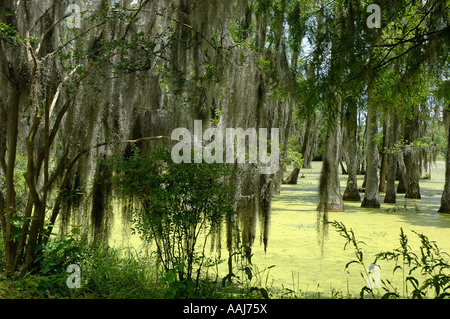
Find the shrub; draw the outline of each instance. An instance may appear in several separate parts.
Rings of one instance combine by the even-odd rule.
[[[302,154],[298,152],[291,149],[288,149],[287,152],[287,159],[290,161],[293,168],[300,169],[302,168],[303,162]]]
[[[115,166],[115,172],[112,181],[122,189],[124,195],[132,197],[140,203],[139,207],[134,211],[133,230],[141,235],[144,241],[155,243],[157,248],[160,261],[166,272],[166,280],[174,296],[186,296],[198,288],[200,274],[206,258],[205,253],[208,237],[219,229],[223,220],[235,214],[234,207],[234,189],[226,183],[225,177],[231,175],[234,171],[231,165],[224,164],[190,163],[183,163],[177,164],[172,161],[170,153],[167,149],[162,148],[145,157],[137,150],[128,158],[117,158],[106,162]]]
[[[71,235],[61,235],[55,234],[49,241],[47,246],[43,250],[33,269],[29,272],[23,273],[18,272],[10,276],[0,273],[0,298],[107,298],[114,299],[133,298],[163,298],[165,289],[155,276],[154,260],[140,257],[136,254],[130,254],[123,255],[120,250],[104,245],[99,246],[94,243],[88,243],[84,238],[75,238]],[[70,274],[65,271],[70,264],[75,264],[81,267],[81,287],[72,289],[67,286],[67,279]]]
[[[408,297],[408,287],[413,286],[409,296],[414,299],[422,299],[429,296],[430,290],[434,292],[434,298],[441,299],[441,298],[450,297],[450,262],[446,257],[448,258],[448,254],[440,251],[436,243],[431,241],[426,235],[411,231],[419,237],[420,243],[419,252],[414,252],[408,244],[408,238],[401,228],[400,239],[400,247],[392,251],[381,252],[376,255],[376,259],[385,260],[391,260],[395,261],[394,272],[398,270],[402,270],[403,286],[403,295]],[[389,293],[395,297],[399,297],[398,292],[391,289],[384,289]],[[422,285],[418,280],[424,278]]]
[[[377,260],[395,261],[393,272],[400,270],[402,274],[402,295],[400,295],[398,288],[393,286],[389,280],[381,280],[382,288],[384,292],[382,295],[378,293],[379,298],[404,298],[421,299],[429,297],[438,299],[450,297],[450,262],[447,253],[441,252],[436,243],[431,241],[426,235],[411,231],[419,237],[421,243],[418,252],[413,251],[409,244],[408,236],[404,232],[400,227],[400,237],[399,235],[400,247],[390,251],[377,253],[373,264],[376,264]],[[364,261],[363,252],[359,246],[362,242],[357,240],[355,235],[352,229],[347,229],[343,223],[335,221],[330,223],[347,241],[344,248],[349,244],[353,246],[355,253],[356,259],[346,263],[345,269],[352,263],[360,264],[364,269],[362,276],[367,282],[368,275]],[[365,285],[361,290],[360,295],[363,299],[366,291],[373,297],[375,297],[375,290]],[[430,290],[434,292],[434,296],[430,296]],[[423,280],[421,285],[419,280]]]

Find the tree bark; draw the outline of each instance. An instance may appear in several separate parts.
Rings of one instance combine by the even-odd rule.
[[[358,161],[357,154],[358,150],[357,141],[357,108],[356,101],[350,100],[348,106],[345,118],[345,123],[347,138],[347,154],[348,152],[347,161],[347,184],[343,196],[343,201],[360,201],[361,199],[357,184],[357,179]]]
[[[303,160],[302,168],[311,168],[312,155],[311,148],[312,148],[311,141],[312,133],[313,135],[312,128],[316,121],[316,117],[315,112],[313,115],[309,116],[307,122],[304,135],[302,147],[301,152]]]
[[[364,175],[364,181],[362,186],[364,189],[365,185],[366,167],[367,166],[366,159],[366,143],[367,129],[367,125],[364,125],[364,129],[362,132],[358,132],[357,137],[358,147],[359,145],[358,159],[359,163],[358,164],[358,174],[360,175]],[[358,112],[358,122],[359,127],[363,127],[362,126],[361,112]],[[367,114],[366,112],[364,122],[367,123]]]
[[[320,196],[319,204],[317,208],[318,211],[344,211],[344,202],[343,202],[340,190],[339,171],[340,148],[341,134],[341,129],[339,120],[329,118],[328,125],[328,133],[325,141],[324,156],[319,187],[319,198]]]
[[[404,160],[405,160],[406,173],[406,189],[405,198],[419,199],[421,198],[419,181],[420,177],[420,168],[419,155],[420,151],[415,147],[410,147],[406,149]],[[419,134],[419,109],[414,107],[412,118],[406,119],[405,124],[405,139],[411,144],[418,138]]]
[[[385,149],[386,147],[387,128],[387,124],[384,120],[383,127],[383,137],[382,141],[381,158],[380,172],[379,191],[381,193],[385,193],[386,191],[386,184],[387,164],[387,154]]]
[[[380,204],[378,186],[378,153],[375,139],[378,129],[376,111],[376,106],[372,96],[373,82],[372,78],[369,74],[368,93],[367,121],[366,152],[367,159],[366,180],[364,198],[360,207],[366,207],[379,208]]]
[[[5,171],[6,193],[6,198],[0,200],[3,208],[0,210],[2,227],[3,242],[5,253],[6,266],[8,270],[13,271],[15,270],[13,266],[16,255],[17,240],[11,237],[16,228],[12,222],[12,218],[16,215],[16,196],[14,176],[14,170],[16,162],[17,145],[18,141],[19,123],[20,91],[17,87],[16,80],[16,76],[13,68],[10,64],[8,71],[9,72],[7,76],[11,86],[11,99],[10,118],[9,125],[5,125],[4,133],[6,133],[8,137],[2,138],[8,146],[7,151],[8,157],[7,162],[4,157],[6,150],[2,155],[2,166]]]
[[[418,154],[417,150],[410,150],[409,154],[405,155],[405,161],[407,165],[407,185],[406,189],[405,198],[419,199],[421,198],[419,181],[420,179],[420,170],[418,158]]]
[[[387,164],[386,189],[386,193],[384,199],[384,203],[396,203],[396,193],[395,184],[397,172],[397,154],[392,148],[394,147],[397,137],[398,123],[398,119],[396,114],[390,112],[388,116],[389,118],[389,125],[387,133],[387,145],[389,149],[387,156]]]
[[[447,140],[447,150],[445,160],[445,182],[443,192],[441,198],[441,204],[438,212],[443,213],[450,213],[450,121],[449,117],[450,113],[450,104],[446,110],[444,106],[444,121],[446,126]]]
[[[406,169],[404,161],[404,153],[402,150],[398,155],[398,164],[397,171],[399,172],[398,176],[399,178],[399,182],[397,188],[397,193],[400,194],[405,194],[406,192]]]
[[[283,181],[283,184],[297,184],[298,180],[298,176],[300,171],[300,169],[296,168],[294,168],[290,175]]]

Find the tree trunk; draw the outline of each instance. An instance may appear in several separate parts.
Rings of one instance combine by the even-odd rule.
[[[318,119],[316,114],[313,114],[311,121],[311,126],[308,136],[305,130],[305,137],[302,146],[303,165],[301,166],[310,170],[313,157],[313,154],[317,144],[319,132],[319,128],[321,124],[322,120],[320,118]],[[308,142],[306,145],[306,135],[308,138]],[[307,126],[308,129],[308,123]]]
[[[314,133],[312,128],[315,126],[316,121],[316,117],[315,112],[313,115],[309,116],[306,124],[305,131],[304,131],[302,144],[300,152],[302,155],[303,160],[302,167],[305,168],[311,168],[312,154],[312,145],[311,141]],[[298,176],[300,171],[298,168],[294,168],[288,177],[283,182],[283,184],[297,184],[298,180]]]
[[[344,211],[344,202],[343,202],[340,190],[339,171],[340,148],[341,134],[341,128],[338,120],[329,118],[328,125],[328,132],[324,146],[324,156],[319,187],[319,194],[320,200],[317,209],[319,211]]]
[[[347,138],[347,171],[348,175],[346,188],[343,195],[343,201],[360,201],[361,199],[357,184],[357,179],[358,161],[357,154],[358,150],[357,139],[357,106],[354,100],[349,101],[347,112],[346,111],[345,123]]]
[[[311,161],[308,157],[309,151],[311,147],[311,140],[312,128],[316,118],[315,113],[313,115],[309,116],[307,122],[304,134],[303,142],[301,150],[301,152],[303,160],[303,165],[302,163],[303,168],[310,168],[311,166]]]
[[[380,204],[378,186],[378,151],[375,139],[378,129],[376,111],[376,106],[372,96],[372,81],[373,81],[369,75],[368,94],[367,126],[366,151],[367,161],[365,193],[361,207],[368,207],[379,208]]]
[[[404,161],[404,153],[403,151],[398,154],[398,164],[397,171],[399,172],[398,176],[399,178],[399,182],[397,188],[397,193],[400,194],[405,194],[406,192],[406,169]]]
[[[296,168],[294,168],[290,175],[283,181],[283,184],[297,184],[298,180],[298,176],[300,171],[300,169]]]
[[[421,198],[419,181],[420,177],[420,170],[418,158],[418,151],[413,149],[408,152],[405,156],[405,161],[407,172],[407,185],[406,189],[405,198],[419,199]]]
[[[386,184],[387,164],[387,154],[385,149],[386,147],[387,126],[387,125],[386,121],[384,121],[383,126],[383,137],[382,141],[381,158],[380,175],[379,188],[379,192],[381,193],[385,193],[386,191]]]
[[[419,182],[420,176],[420,167],[419,156],[420,150],[415,147],[410,147],[406,149],[404,160],[405,160],[406,173],[406,183],[407,181],[406,189],[405,198],[421,199]],[[412,118],[406,119],[405,124],[405,139],[411,144],[418,138],[419,134],[419,109],[414,107]]]
[[[6,134],[1,138],[3,144],[1,157],[2,169],[5,175],[6,197],[4,199],[2,194],[0,202],[1,206],[0,213],[2,228],[3,242],[5,253],[6,268],[11,271],[15,271],[14,266],[14,262],[16,255],[17,240],[11,237],[16,230],[12,220],[16,212],[16,195],[14,175],[14,170],[16,162],[16,157],[19,129],[19,117],[20,97],[21,93],[16,84],[16,76],[13,67],[9,65],[8,76],[11,86],[11,106],[8,110],[10,114],[9,126],[6,114],[2,115],[2,122],[5,126],[2,131],[2,134]],[[2,105],[2,113],[6,113],[6,105]],[[5,154],[6,156],[6,144],[8,157],[6,161]]]
[[[450,213],[450,121],[449,117],[450,113],[449,108],[450,110],[450,104],[448,109],[444,109],[444,121],[446,126],[447,140],[447,150],[445,160],[445,181],[444,188],[441,199],[441,204],[438,212],[443,213]]]
[[[384,199],[384,203],[396,203],[396,193],[395,184],[397,172],[397,153],[392,149],[394,146],[397,138],[398,120],[397,115],[391,112],[390,111],[389,118],[389,125],[387,133],[387,146],[389,150],[387,154],[387,168],[386,193]]]
[[[366,145],[367,125],[364,125],[364,130],[362,133],[362,137],[360,132],[358,132],[357,137],[357,142],[359,147],[358,154],[358,174],[360,175],[364,175],[364,181],[362,186],[364,189],[365,185],[366,167],[367,166],[366,159],[366,149],[365,151]],[[359,127],[363,126],[362,125],[361,114],[362,113],[358,112],[358,119]],[[366,113],[365,119],[365,123],[367,123],[367,115]]]

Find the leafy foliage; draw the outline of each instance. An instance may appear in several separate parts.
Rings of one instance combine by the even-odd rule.
[[[268,275],[271,268],[276,267],[273,265],[261,270],[252,262],[252,258],[251,249],[242,243],[238,237],[234,252],[230,252],[227,263],[228,263],[228,274],[222,278],[221,283],[222,288],[230,287],[234,288],[233,294],[243,297],[254,298],[256,292],[256,295],[265,299],[270,299],[268,289]]]
[[[188,291],[191,284],[197,289],[198,281],[205,259],[205,250],[208,237],[219,229],[225,218],[230,218],[235,215],[234,204],[234,189],[226,183],[225,177],[232,173],[232,167],[228,165],[202,163],[198,164],[174,163],[168,150],[162,148],[145,157],[136,149],[131,157],[118,159],[116,163],[116,175],[112,178],[113,182],[120,186],[124,194],[132,197],[139,201],[140,205],[134,212],[134,226],[133,231],[141,235],[144,241],[156,244],[160,260],[166,272],[167,280],[170,284],[179,286],[181,282]],[[196,283],[191,282],[196,277]],[[184,293],[180,289],[177,293]],[[197,273],[195,277],[194,269]]]
[[[402,273],[403,292],[401,296],[396,286],[395,288],[388,279],[382,280],[384,293],[378,296],[383,299],[392,298],[404,298],[421,299],[433,296],[428,295],[431,289],[434,293],[434,298],[441,299],[446,297],[450,297],[450,263],[449,256],[446,252],[441,252],[436,243],[432,241],[425,235],[412,231],[420,240],[419,252],[413,251],[409,244],[408,237],[401,227],[399,239],[400,246],[392,251],[381,252],[377,254],[373,263],[375,264],[377,260],[394,261],[393,273],[400,270]],[[355,263],[360,264],[366,272],[363,256],[363,252],[359,246],[362,242],[357,240],[352,229],[348,230],[342,222],[333,221],[330,224],[347,240],[344,249],[349,243],[354,247],[356,259],[347,263],[345,267],[347,269],[350,264]],[[361,298],[364,298],[364,292],[368,292],[375,298],[375,294],[373,288],[365,286],[361,289]],[[412,291],[408,291],[408,287],[412,287]]]
[[[288,149],[287,152],[287,156],[288,160],[290,160],[293,167],[293,168],[300,169],[302,168],[303,162],[302,154],[300,152],[292,150],[293,149]]]

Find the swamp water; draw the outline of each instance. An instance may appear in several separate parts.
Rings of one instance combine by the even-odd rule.
[[[354,263],[345,271],[345,265],[355,259],[354,248],[349,244],[344,251],[346,240],[330,225],[325,225],[319,220],[316,209],[318,201],[318,183],[322,162],[312,162],[312,169],[301,169],[297,185],[282,185],[280,194],[274,196],[272,202],[271,222],[268,246],[265,252],[257,237],[252,252],[253,271],[259,286],[268,287],[279,291],[279,295],[315,298],[326,297],[358,297],[361,290],[365,285],[365,281],[360,275],[365,271],[361,265]],[[383,204],[384,194],[380,194],[381,209],[360,208],[360,202],[345,202],[345,212],[328,212],[327,221],[338,221],[354,231],[356,239],[365,243],[359,245],[364,254],[364,262],[367,267],[373,262],[377,253],[396,249],[400,247],[399,237],[401,228],[408,237],[410,246],[415,253],[419,254],[420,240],[412,230],[427,236],[431,241],[435,241],[442,252],[450,253],[450,215],[438,213],[444,182],[445,162],[439,161],[432,166],[431,179],[420,181],[422,200],[407,199],[406,204],[408,209],[404,211],[405,200],[403,194],[397,194],[397,204]],[[389,279],[397,289],[399,294],[403,293],[403,283],[401,269],[393,273],[395,262],[377,261],[381,269],[381,280]],[[111,240],[114,246],[132,246],[136,248],[140,246],[140,240],[134,236],[123,238],[120,222],[120,218],[116,218],[116,226]],[[226,261],[221,265],[219,279],[227,274]],[[346,176],[341,176],[341,191],[343,194],[346,184]],[[358,176],[358,187],[362,184],[363,176]],[[373,289],[383,294],[383,289]],[[228,256],[225,250],[221,256]],[[289,168],[284,175],[291,173]],[[418,277],[417,270],[414,276]],[[303,174],[305,178],[299,178]]]

